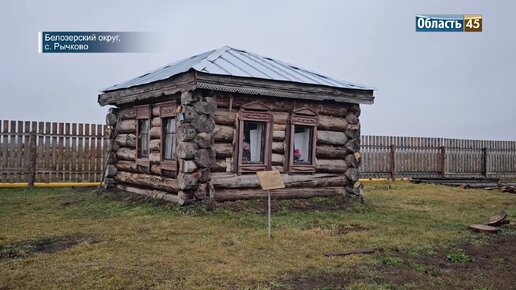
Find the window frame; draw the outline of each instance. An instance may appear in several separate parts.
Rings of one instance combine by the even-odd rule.
[[[260,102],[256,101],[241,106],[238,116],[239,120],[238,137],[238,143],[235,149],[236,163],[235,161],[236,171],[239,175],[246,172],[254,172],[266,170],[271,170],[272,142],[272,115],[269,107]],[[243,163],[243,154],[244,124],[247,121],[265,123],[265,136],[263,152],[263,163]]]
[[[177,133],[177,106],[176,102],[167,102],[159,104],[159,116],[161,124],[160,141],[160,160],[161,170],[177,171],[177,158],[176,151],[173,152],[174,160],[168,160],[164,158],[164,154],[165,138],[166,137],[165,130],[165,120],[169,118],[176,119],[176,135]],[[178,138],[174,137],[173,142],[176,142],[175,147],[177,150],[177,139]]]
[[[289,129],[289,144],[288,173],[316,173],[316,152],[317,136],[318,116],[317,112],[307,107],[303,107],[298,109],[294,109],[291,114],[289,120],[290,124]],[[312,134],[311,159],[310,164],[298,164],[294,163],[295,128],[296,125],[308,127],[312,127]]]
[[[149,159],[150,151],[148,147],[149,153],[147,156],[141,157],[140,148],[141,150],[140,137],[140,120],[147,120],[149,125],[149,132],[147,135],[147,143],[149,148],[150,143],[150,139],[151,119],[151,109],[149,105],[145,105],[141,106],[135,106],[136,112],[136,159],[135,161],[137,166],[150,167],[150,163]]]

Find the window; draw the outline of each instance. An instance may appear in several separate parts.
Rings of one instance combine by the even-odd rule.
[[[140,106],[136,108],[137,124],[137,140],[136,144],[137,158],[137,165],[145,166],[149,166],[148,162],[149,150],[149,142],[150,120],[151,112],[149,106]]]
[[[168,102],[159,104],[159,108],[162,127],[161,138],[161,169],[171,171],[177,171],[176,152],[176,118],[177,114],[176,107],[177,107],[175,102]]]
[[[147,119],[141,119],[143,120],[138,120],[139,134],[138,138],[139,144],[139,150],[138,154],[140,158],[148,157],[149,153],[149,124],[149,120]]]
[[[315,156],[317,121],[317,113],[308,108],[300,108],[302,109],[297,109],[292,112],[290,120],[290,147],[289,172],[316,172]]]
[[[294,144],[293,163],[296,164],[308,164],[308,165],[312,164],[312,148],[313,144],[312,140],[313,136],[313,127],[300,125],[294,125]]]
[[[174,118],[164,118],[163,127],[163,157],[162,155],[163,160],[175,160],[175,149],[176,143],[175,139],[176,119]]]
[[[242,160],[244,164],[250,164],[255,163],[260,164],[264,163],[264,151],[265,143],[266,123],[260,122],[248,121],[244,121],[244,137],[242,149],[243,151],[242,156]]]
[[[235,156],[238,156],[236,164],[238,173],[262,171],[271,168],[271,127],[272,116],[268,107],[257,101],[241,106],[239,114],[239,142],[237,147],[235,148],[236,152]]]

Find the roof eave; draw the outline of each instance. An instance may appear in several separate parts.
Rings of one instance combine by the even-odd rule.
[[[111,91],[101,92],[98,96],[98,102],[101,106],[110,105],[114,105],[116,106],[159,97],[166,95],[170,95],[187,90],[194,90],[196,87],[195,74],[193,70],[189,70],[187,72],[176,75],[167,79],[138,86]]]
[[[241,77],[230,76],[209,74],[195,71],[197,83],[197,88],[207,89],[221,91],[242,93],[284,98],[313,100],[318,101],[332,101],[345,103],[368,104],[374,104],[374,89],[361,90],[363,89],[347,89],[327,86],[281,81],[275,81],[264,79]]]
[[[331,101],[343,103],[370,104],[374,103],[374,90],[348,89],[318,85],[253,78],[219,75],[204,73],[193,70],[189,71],[172,77],[167,79],[147,84],[124,89],[102,92],[98,96],[98,103],[103,106],[108,105],[120,105],[137,102],[172,94],[187,90],[204,89],[218,91],[294,99],[300,99],[318,101]]]

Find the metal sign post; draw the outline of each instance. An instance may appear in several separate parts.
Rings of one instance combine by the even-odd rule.
[[[268,239],[271,239],[271,199],[270,190],[268,190]]]
[[[271,239],[272,226],[271,223],[271,196],[270,189],[280,189],[285,187],[281,174],[277,169],[272,171],[265,171],[257,172],[258,179],[263,190],[267,190],[268,202],[268,239]]]

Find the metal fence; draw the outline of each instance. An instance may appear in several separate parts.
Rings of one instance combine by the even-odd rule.
[[[362,178],[425,177],[516,177],[516,141],[464,140],[460,139],[414,137],[373,136],[361,136],[361,145],[362,163],[360,169]]]
[[[0,182],[14,183],[19,182],[28,182],[31,162],[34,161],[35,182],[100,182],[102,176],[104,160],[104,139],[105,125],[95,124],[45,122],[16,121],[2,120],[0,124]],[[31,143],[34,148],[30,151]]]

